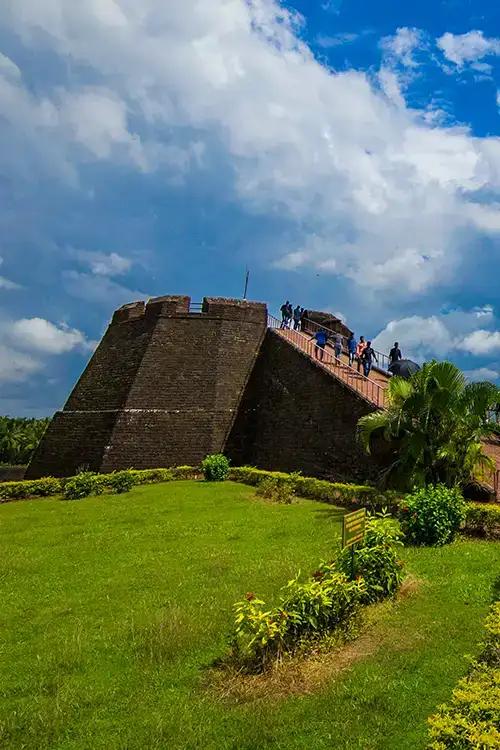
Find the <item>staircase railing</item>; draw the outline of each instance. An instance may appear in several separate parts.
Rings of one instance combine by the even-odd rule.
[[[378,383],[368,378],[364,374],[358,373],[356,369],[344,363],[325,350],[321,360],[317,355],[320,351],[311,338],[301,332],[286,328],[286,338],[317,362],[335,375],[354,391],[379,407],[384,409],[386,396],[385,389]],[[268,327],[273,329],[282,330],[282,321],[268,314]]]
[[[373,364],[373,369],[381,370],[385,373],[389,372],[388,368],[390,363],[389,356],[374,349],[378,361]],[[336,332],[324,325],[311,320],[305,317],[303,320],[307,326],[307,330],[313,333],[319,330],[324,330],[331,336],[335,335]],[[345,341],[346,337],[343,336],[344,343],[343,346],[343,353],[347,355],[348,351]]]

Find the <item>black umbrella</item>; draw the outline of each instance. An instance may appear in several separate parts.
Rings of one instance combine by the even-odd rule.
[[[416,363],[407,359],[403,359],[392,363],[389,365],[388,370],[394,375],[409,379],[412,375],[420,370],[420,366]]]

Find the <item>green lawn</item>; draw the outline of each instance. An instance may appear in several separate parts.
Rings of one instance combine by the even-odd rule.
[[[40,500],[0,505],[0,746],[10,748],[145,750],[152,748],[215,749],[305,748],[416,749],[425,747],[425,717],[444,699],[466,667],[463,655],[474,651],[482,634],[482,624],[499,571],[500,544],[465,540],[443,549],[404,550],[409,571],[423,580],[416,593],[384,609],[369,635],[373,646],[366,656],[311,695],[239,703],[223,699],[206,687],[208,665],[223,652],[232,621],[232,603],[249,590],[270,598],[299,568],[309,574],[321,559],[330,557],[339,537],[339,513],[330,507],[305,500],[283,507],[256,500],[253,489],[242,485],[178,482],[134,489],[128,496],[107,496],[75,502]]]

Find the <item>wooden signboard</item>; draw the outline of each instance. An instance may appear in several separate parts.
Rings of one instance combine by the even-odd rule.
[[[366,509],[363,508],[354,512],[344,515],[343,520],[343,527],[342,544],[343,548],[347,547],[351,547],[355,544],[363,540],[365,531],[366,513]]]

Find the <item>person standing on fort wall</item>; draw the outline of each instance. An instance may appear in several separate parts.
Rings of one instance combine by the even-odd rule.
[[[378,364],[378,359],[374,350],[371,345],[371,341],[368,341],[363,351],[362,355],[362,359],[365,377],[368,377],[372,368],[373,362],[373,358]]]
[[[390,360],[389,364],[392,364],[402,359],[402,356],[401,351],[399,347],[399,343],[395,342],[394,346],[390,351],[389,356],[389,360]]]
[[[281,326],[280,326],[283,330],[283,328],[287,328],[289,325],[289,308],[291,307],[289,301],[287,300],[281,307],[280,309],[282,317]]]
[[[294,330],[300,331],[301,327],[301,309],[300,305],[297,305],[294,310],[293,312]]]
[[[328,333],[324,330],[318,330],[314,335],[310,337],[310,340],[314,339],[316,340],[315,349],[315,354],[316,358],[322,361],[324,356],[324,351],[326,344],[328,340]]]
[[[334,336],[334,345],[335,357],[340,360],[341,356],[343,347],[343,337],[338,331]]]
[[[359,344],[358,342],[356,349],[357,371],[360,372],[362,361],[362,356],[365,349],[367,345],[365,341],[363,336],[360,336]]]
[[[347,345],[348,351],[349,362],[349,366],[353,366],[356,356],[357,342],[355,338],[353,333],[351,333],[348,339]]]

